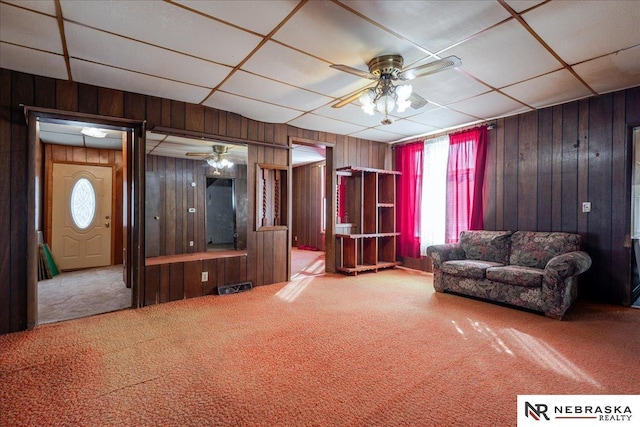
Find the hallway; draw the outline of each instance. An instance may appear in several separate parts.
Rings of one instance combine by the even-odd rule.
[[[126,287],[122,279],[122,265],[113,266],[68,272],[64,272],[51,279],[40,281],[38,285],[38,324],[50,323],[84,317],[107,312],[115,311],[131,307],[131,289]]]

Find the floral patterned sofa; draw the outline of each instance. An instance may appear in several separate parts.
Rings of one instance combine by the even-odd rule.
[[[459,243],[429,246],[427,250],[428,255],[432,257],[434,273],[434,289],[439,292],[449,291],[499,302],[540,312],[551,318],[562,319],[565,313],[577,296],[576,276],[586,271],[591,265],[591,259],[587,253],[580,250],[581,242],[580,235],[560,232],[498,231],[465,231],[460,234]]]

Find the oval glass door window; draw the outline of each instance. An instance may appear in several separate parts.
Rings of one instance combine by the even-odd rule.
[[[74,184],[70,198],[70,211],[73,222],[79,229],[83,230],[89,227],[92,223],[94,219],[96,211],[96,193],[90,181],[85,178],[81,178]]]

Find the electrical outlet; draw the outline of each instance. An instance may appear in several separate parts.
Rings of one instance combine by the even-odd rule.
[[[582,205],[582,212],[585,213],[591,212],[591,202],[583,202]]]
[[[189,246],[192,247],[194,246],[194,241],[189,241]]]
[[[202,272],[202,277],[201,281],[203,282],[207,282],[208,280],[208,272]]]

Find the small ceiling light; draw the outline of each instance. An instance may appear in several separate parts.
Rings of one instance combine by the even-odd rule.
[[[220,169],[228,168],[228,169],[232,168],[234,164],[229,160],[223,157],[227,152],[228,147],[224,146],[214,146],[213,149],[216,154],[213,156],[206,159],[205,160],[209,165],[214,168],[214,175],[220,175]]]
[[[81,131],[81,133],[87,136],[89,136],[97,138],[103,138],[107,136],[107,132],[104,130],[96,128],[90,127],[83,127]]]
[[[396,86],[393,85],[390,78],[381,78],[375,87],[367,90],[362,93],[359,98],[363,111],[369,115],[374,115],[375,110],[385,115],[381,123],[386,125],[394,122],[387,116],[397,108],[398,114],[403,112],[412,104],[409,100],[412,93],[412,86],[408,84]]]

